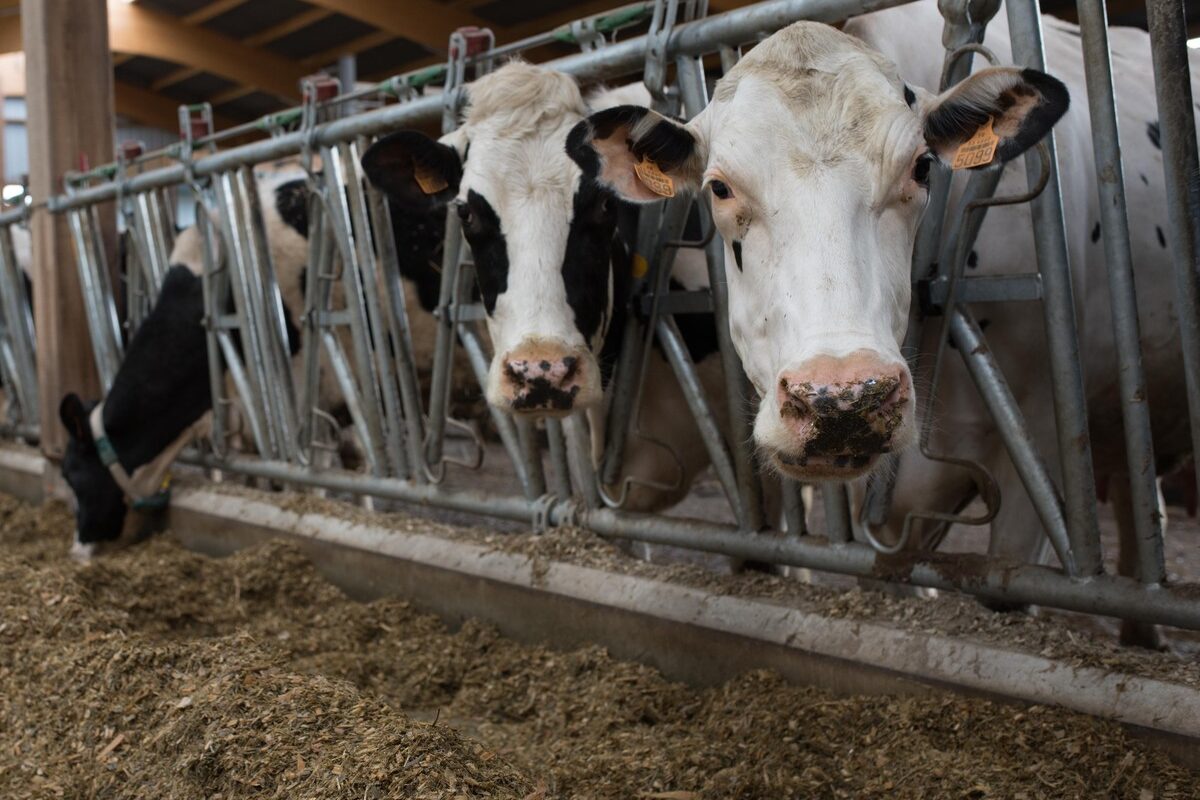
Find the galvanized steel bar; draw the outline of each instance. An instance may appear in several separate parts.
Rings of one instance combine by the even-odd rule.
[[[1188,397],[1189,416],[1193,453],[1200,453],[1200,161],[1198,155],[1184,7],[1178,0],[1147,0],[1146,6],[1158,107],[1168,222],[1168,238],[1176,282],[1175,300]]]
[[[757,530],[763,526],[762,487],[752,447],[752,425],[748,410],[751,406],[751,389],[730,334],[724,243],[720,234],[715,231],[705,247],[714,320],[724,379],[730,430],[729,441],[731,446],[741,510],[738,519],[747,530]],[[702,111],[708,104],[707,86],[702,62],[695,57],[677,59],[676,69],[684,104],[689,116],[694,116]],[[707,229],[715,226],[710,208],[704,198],[696,202],[702,228]]]
[[[1075,311],[1075,301],[1065,227],[1055,137],[1051,131],[1045,139],[1049,155],[1049,180],[1043,192],[1031,202],[1035,246],[1044,294],[1043,310],[1054,403],[1059,455],[1062,471],[1066,519],[1072,554],[1081,575],[1093,575],[1102,571],[1092,454],[1087,419],[1087,408]],[[1029,68],[1046,70],[1040,12],[1036,0],[1007,0],[1005,4],[1009,23],[1014,63]],[[1041,168],[1035,160],[1026,158],[1026,172],[1031,186],[1039,179]]]
[[[1135,283],[1127,213],[1105,4],[1104,0],[1078,0],[1078,9],[1099,196],[1099,211],[1107,270],[1122,416],[1133,519],[1136,532],[1141,573],[1155,583],[1165,579],[1162,548],[1162,519],[1158,507],[1156,472],[1146,381],[1143,367]]]
[[[751,42],[790,23],[802,19],[834,23],[853,16],[904,4],[913,0],[772,0],[676,26],[667,39],[666,54],[670,59],[683,55],[697,56],[717,51],[721,45]],[[441,120],[442,98],[429,96],[317,125],[312,134],[317,145],[331,145],[360,136],[374,136],[405,127],[418,127]],[[634,74],[643,66],[648,37],[637,36],[605,47],[544,62],[544,66],[575,76],[584,85]],[[193,165],[195,177],[205,177],[239,166],[284,158],[301,152],[307,135],[295,132],[225,150],[196,160]],[[47,200],[51,211],[58,212],[116,197],[116,183],[104,182]],[[124,186],[130,192],[177,184],[187,178],[182,164],[141,173],[129,179]]]
[[[699,381],[682,336],[673,318],[668,315],[658,318],[656,329],[658,340],[677,378],[708,454],[714,470],[737,519],[746,520],[746,512],[739,488],[735,468],[718,424],[706,398],[703,386]]]
[[[843,544],[851,541],[852,535],[852,529],[850,518],[849,498],[847,488],[844,483],[824,482],[820,486],[825,514],[826,532],[828,540],[832,543]]]
[[[1071,573],[1074,567],[1062,501],[1045,463],[1038,452],[1019,407],[989,349],[985,345],[982,332],[968,309],[959,306],[951,315],[949,322],[951,340],[957,347],[999,432],[1011,459],[1062,564]]]
[[[39,423],[39,389],[36,366],[36,342],[33,324],[31,300],[26,290],[25,277],[15,254],[11,226],[1,226],[0,231],[0,306],[3,316],[3,336],[6,353],[5,385],[9,392],[10,413],[8,422],[37,427]],[[12,406],[19,412],[13,415]]]
[[[550,524],[578,524],[604,536],[724,554],[751,561],[810,568],[823,571],[962,592],[997,602],[1040,605],[1200,630],[1200,605],[1195,584],[1179,587],[1147,586],[1126,578],[1108,576],[1074,579],[1044,566],[999,562],[970,554],[938,554],[922,557],[888,558],[857,542],[834,543],[814,536],[793,537],[770,534],[747,534],[735,527],[700,520],[638,514],[607,508],[581,509],[571,500],[549,508]],[[222,460],[192,452],[181,461],[298,485],[317,486],[356,495],[366,495],[527,523],[533,519],[539,503],[517,497],[470,490],[452,490],[434,485],[418,485],[397,479],[375,478],[337,470],[319,474],[289,464],[238,457]]]

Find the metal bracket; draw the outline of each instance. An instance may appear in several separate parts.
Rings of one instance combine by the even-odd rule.
[[[491,71],[492,64],[490,58],[481,58],[495,46],[495,35],[490,29],[473,26],[456,29],[450,36],[448,50],[449,54],[448,58],[443,96],[443,131],[448,132],[457,127],[458,114],[465,101],[465,95],[463,88],[467,82],[467,60],[473,61],[475,68],[474,77],[477,78]]]
[[[1033,273],[1025,275],[1003,275],[960,279],[956,291],[956,302],[961,303],[1037,301],[1042,299],[1042,287],[1040,274]],[[922,317],[942,316],[949,297],[950,281],[947,276],[918,280],[916,287],[916,293]]]
[[[600,49],[607,44],[604,34],[597,30],[597,18],[591,18],[573,21],[570,25],[571,34],[581,51],[586,52]]]
[[[666,86],[668,64],[667,47],[671,35],[676,24],[689,22],[707,15],[707,0],[656,0],[654,11],[647,37],[647,46],[643,81],[657,105],[670,103]]]

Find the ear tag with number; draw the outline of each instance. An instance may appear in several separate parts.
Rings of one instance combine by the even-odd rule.
[[[413,175],[423,193],[427,195],[437,194],[448,187],[448,183],[438,171],[428,165],[413,159]]]
[[[675,195],[673,180],[660,169],[657,164],[647,158],[643,158],[641,162],[634,165],[634,170],[641,183],[652,192],[662,197],[669,198]]]
[[[984,125],[980,127],[970,139],[961,145],[956,153],[952,163],[952,169],[968,169],[986,165],[992,162],[999,139],[998,135],[993,131],[993,120],[990,116]]]

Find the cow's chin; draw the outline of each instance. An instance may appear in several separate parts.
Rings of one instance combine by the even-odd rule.
[[[782,474],[797,481],[849,481],[870,473],[878,463],[881,453],[868,455],[856,454],[838,454],[828,455],[806,454],[791,454],[781,451],[774,451],[769,454],[770,463]]]

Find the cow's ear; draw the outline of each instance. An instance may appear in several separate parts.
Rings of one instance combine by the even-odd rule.
[[[699,186],[704,166],[703,146],[690,128],[644,107],[625,105],[599,111],[575,126],[567,138],[567,153],[586,174],[611,189],[625,200],[645,203],[664,199],[684,190],[695,190]]]
[[[456,149],[432,139],[422,133],[414,131],[400,131],[379,139],[362,156],[362,166],[369,180],[386,195],[393,204],[412,211],[430,211],[449,202],[457,194],[462,176],[462,162]]]
[[[81,443],[85,444],[92,441],[92,437],[87,408],[76,393],[68,393],[61,401],[59,411],[60,419],[71,438]]]
[[[924,134],[929,147],[941,160],[957,168],[977,168],[1008,161],[1020,155],[1043,138],[1069,107],[1069,91],[1060,81],[1040,71],[1010,67],[996,67],[981,70],[940,95],[924,103]]]

